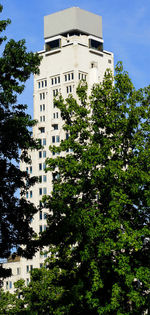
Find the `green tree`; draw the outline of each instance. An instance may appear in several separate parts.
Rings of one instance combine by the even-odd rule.
[[[57,314],[58,306],[60,314],[109,314],[113,315],[130,314],[141,314],[149,308],[150,288],[150,194],[150,86],[139,90],[135,89],[127,73],[119,62],[116,67],[116,73],[114,79],[109,70],[106,72],[102,83],[93,87],[90,98],[87,97],[87,84],[83,81],[77,89],[78,101],[70,95],[65,102],[61,96],[55,103],[60,110],[64,123],[64,129],[67,135],[65,140],[61,142],[59,147],[54,146],[50,149],[55,152],[68,152],[68,154],[47,159],[47,171],[53,172],[54,186],[52,195],[45,200],[50,210],[48,218],[48,229],[42,234],[41,244],[49,245],[51,251],[55,251],[55,261],[49,260],[49,269],[51,273],[56,266],[61,273],[54,285],[62,288],[63,292],[58,299],[56,306],[52,314]]]
[[[38,69],[40,62],[40,57],[36,54],[27,51],[24,39],[17,42],[11,39],[6,44],[0,57],[0,141],[0,258],[8,258],[11,253],[12,247],[18,248],[18,254],[30,257],[34,254],[34,250],[26,247],[32,238],[34,233],[30,225],[30,221],[33,215],[37,210],[31,203],[27,202],[23,196],[23,194],[35,181],[34,177],[29,178],[27,172],[24,172],[19,169],[19,161],[21,160],[30,163],[30,160],[28,156],[28,149],[35,149],[39,147],[38,141],[34,140],[32,136],[31,128],[35,123],[26,112],[27,105],[17,104],[17,96],[21,94],[25,87],[25,83],[32,73],[38,73]],[[10,20],[0,20],[0,32],[2,33],[10,22]],[[5,277],[10,274],[10,270],[6,270],[2,267],[0,267],[0,277]],[[22,195],[20,199],[18,197],[16,193],[18,189],[21,189]],[[0,44],[4,43],[6,36],[0,36]],[[24,245],[24,249],[19,248],[20,245]],[[2,7],[0,4],[0,12],[2,11]]]

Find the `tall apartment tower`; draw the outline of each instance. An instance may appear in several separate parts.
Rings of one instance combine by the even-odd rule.
[[[34,119],[38,120],[38,124],[33,129],[33,136],[40,139],[43,148],[39,151],[30,152],[32,164],[28,165],[21,163],[21,169],[26,170],[32,175],[39,176],[40,181],[27,192],[26,198],[37,206],[40,204],[42,195],[49,194],[52,190],[52,176],[51,172],[45,173],[45,161],[46,157],[55,157],[49,150],[49,145],[58,144],[61,140],[65,138],[65,134],[62,128],[63,123],[61,117],[60,112],[54,105],[54,97],[60,92],[65,99],[70,93],[76,98],[76,88],[82,79],[86,80],[88,84],[88,91],[89,95],[93,84],[101,82],[103,78],[105,70],[109,68],[113,71],[114,64],[113,59],[113,54],[103,49],[102,22],[101,16],[88,12],[77,7],[73,7],[44,17],[44,38],[45,42],[44,49],[38,53],[43,57],[40,67],[40,74],[34,76]],[[14,288],[13,283],[21,278],[25,279],[26,285],[30,280],[30,271],[34,268],[39,268],[43,265],[45,257],[39,252],[30,260],[17,257],[15,261],[11,259],[3,266],[8,268],[12,268],[12,277],[8,278],[4,281],[4,289],[13,292]],[[36,214],[32,223],[34,230],[38,233],[43,231],[46,227],[46,210],[43,209]]]

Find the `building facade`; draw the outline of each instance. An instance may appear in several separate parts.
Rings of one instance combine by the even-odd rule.
[[[90,95],[90,90],[94,83],[101,83],[106,69],[109,68],[113,71],[114,65],[113,58],[113,54],[103,49],[102,22],[102,18],[95,14],[88,12],[77,7],[73,7],[68,9],[49,15],[44,18],[44,49],[38,53],[43,57],[40,66],[40,74],[34,76],[34,119],[38,120],[38,124],[33,129],[33,136],[39,139],[43,147],[40,151],[28,152],[31,156],[32,164],[28,165],[21,163],[21,169],[26,171],[33,176],[39,176],[39,182],[27,192],[26,197],[29,201],[33,202],[37,207],[41,205],[42,196],[50,194],[52,190],[52,176],[51,172],[45,173],[45,159],[48,157],[55,157],[54,152],[50,153],[49,148],[50,145],[59,145],[60,141],[66,136],[62,128],[63,123],[59,109],[54,106],[54,99],[57,94],[62,94],[64,100],[70,93],[76,98],[76,89],[80,80],[86,80],[88,85],[88,92]],[[14,282],[23,277],[27,286],[30,280],[30,271],[34,268],[41,268],[47,255],[39,251],[30,261],[24,258],[18,258],[16,261],[10,260],[3,266],[12,269],[12,277],[4,280],[4,289],[13,292],[14,288]],[[46,209],[41,209],[35,216],[31,224],[37,234],[46,229]]]

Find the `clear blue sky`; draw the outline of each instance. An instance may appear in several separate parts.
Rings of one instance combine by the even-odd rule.
[[[133,82],[137,88],[146,86],[150,84],[150,0],[90,0],[71,1],[63,0],[0,0],[0,2],[3,6],[3,13],[1,14],[1,18],[5,18],[9,17],[13,22],[7,27],[7,37],[17,40],[25,38],[28,49],[34,51],[42,50],[44,45],[43,34],[43,18],[44,16],[69,7],[76,6],[102,16],[103,27],[104,49],[114,52],[115,64],[118,60],[122,60],[125,68],[128,72]],[[25,91],[20,100],[29,105],[29,112],[32,113],[32,98],[33,90],[32,79],[30,79],[28,83]]]

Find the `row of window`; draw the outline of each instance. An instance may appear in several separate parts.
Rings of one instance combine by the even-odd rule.
[[[47,182],[47,175],[42,175],[44,176],[40,175],[39,178],[39,182],[42,183],[43,182]]]
[[[70,93],[74,92],[73,91],[74,86],[68,85],[70,86],[66,86],[66,90],[67,94]]]
[[[46,164],[44,163],[39,163],[39,170],[45,170],[46,166]]]
[[[39,151],[39,158],[43,158],[41,157],[46,158],[46,151]]]
[[[53,118],[55,119],[59,118],[59,114],[60,113],[56,112],[54,113],[53,114]]]
[[[64,78],[65,76],[65,81],[69,81],[74,79],[74,73],[72,71],[71,73],[65,74],[65,75]]]
[[[51,79],[51,85],[61,84],[60,83],[60,76],[56,76],[52,78]]]
[[[32,198],[33,196],[33,194],[32,189],[30,192],[26,192],[26,198],[30,198],[28,197]]]
[[[41,88],[47,87],[47,80],[43,80],[38,82],[38,86],[39,90]]]
[[[44,219],[45,221],[47,218],[47,213],[44,212],[44,214],[41,210],[39,213],[39,219],[42,220]]]
[[[40,225],[39,227],[39,231],[41,234],[44,230],[45,231],[47,226],[45,225]]]
[[[47,188],[45,187],[43,188],[39,188],[39,195],[46,195],[47,193]]]
[[[45,122],[45,116],[40,116],[40,122]]]
[[[26,167],[26,171],[29,175],[29,173],[32,174],[32,166],[28,167]]]
[[[39,141],[40,145],[44,145],[42,146],[46,145],[46,138],[42,138],[44,139],[39,139]]]
[[[54,136],[52,136],[52,143],[59,143],[60,141],[60,136],[58,135]]]
[[[45,92],[41,93],[40,94],[40,100],[44,100],[45,98]]]
[[[41,105],[40,106],[40,112],[43,111],[45,111],[45,104]]]
[[[86,80],[87,79],[87,75],[85,73],[79,72],[78,77],[79,80]]]

